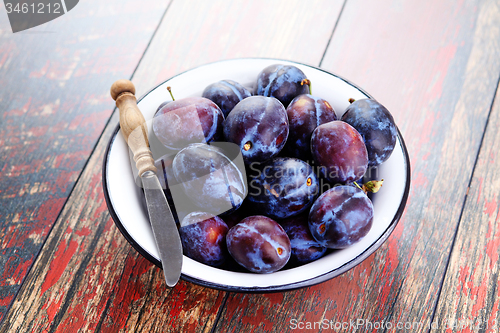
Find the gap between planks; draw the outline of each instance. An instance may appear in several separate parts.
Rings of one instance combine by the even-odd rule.
[[[447,275],[450,267],[450,263],[452,255],[455,249],[456,241],[460,226],[462,221],[463,215],[468,197],[470,187],[473,180],[479,157],[481,150],[482,150],[485,136],[493,109],[495,104],[496,99],[500,85],[500,72],[499,72],[496,86],[494,95],[490,104],[482,135],[479,146],[477,150],[475,160],[470,175],[467,187],[466,193],[463,200],[459,217],[457,225],[454,231],[453,239],[447,259],[445,270],[440,283],[436,300],[434,304],[432,314],[430,318],[430,323],[432,324],[435,318],[439,302],[442,296],[442,291],[445,281]],[[432,328],[430,324],[428,332],[430,333]]]

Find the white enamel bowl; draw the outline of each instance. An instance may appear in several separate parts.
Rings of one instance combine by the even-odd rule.
[[[242,292],[271,292],[289,290],[312,285],[328,280],[356,266],[376,250],[389,236],[398,222],[405,207],[410,187],[410,166],[409,157],[402,137],[399,133],[397,144],[390,158],[379,167],[378,176],[385,180],[382,190],[375,195],[373,200],[375,213],[372,230],[360,241],[348,248],[332,252],[320,259],[306,265],[269,274],[261,274],[234,272],[211,267],[197,262],[185,256],[183,265],[181,278],[208,287],[224,290]],[[359,99],[370,97],[367,93],[341,77],[318,68],[298,63],[276,59],[247,58],[222,61],[201,66],[190,70],[169,79],[146,94],[139,100],[138,105],[147,120],[152,118],[158,106],[170,98],[166,87],[171,85],[177,99],[192,96],[200,96],[206,86],[219,80],[228,79],[236,81],[247,87],[252,87],[260,71],[269,65],[279,63],[293,65],[301,69],[312,82],[313,94],[328,101],[340,117],[349,104],[349,98]],[[103,187],[109,211],[118,228],[135,249],[153,263],[161,267],[157,250],[146,212],[143,207],[132,174],[127,146],[117,127],[109,143],[105,156],[103,171]]]

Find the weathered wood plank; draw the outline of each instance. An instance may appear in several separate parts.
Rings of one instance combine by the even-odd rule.
[[[500,220],[500,157],[498,153],[500,148],[500,90],[497,90],[495,101],[488,123],[466,202],[444,282],[434,321],[441,327],[451,328],[454,332],[461,329],[465,332],[474,331],[489,332],[498,332],[500,325],[499,304],[500,300],[499,287]],[[491,19],[500,20],[500,9],[495,14]],[[491,42],[500,50],[500,45],[498,39]]]
[[[313,5],[303,1],[262,0],[241,2],[222,0],[204,1],[173,2],[148,52],[142,61],[148,66],[139,66],[136,77],[144,78],[144,82],[141,82],[139,95],[170,77],[193,67],[220,60],[242,57],[262,57],[286,59],[317,65],[321,59],[325,50],[343,4],[345,0],[320,0]]]
[[[70,12],[44,25],[13,35],[6,14],[0,15],[0,100],[2,107],[0,122],[0,199],[0,314],[1,320],[47,237],[106,124],[112,112],[113,104],[108,95],[109,84],[117,76],[131,76],[168,4],[162,1],[151,0],[147,5],[137,7],[134,1],[82,1]],[[131,19],[142,29],[127,29],[122,23]]]
[[[128,245],[110,219],[104,201],[101,187],[99,186],[104,149],[118,121],[115,115],[111,120],[39,256],[6,317],[0,331],[41,331],[45,330],[76,331],[97,330],[147,332],[209,331],[215,323],[216,316],[226,293],[212,290],[181,281],[174,289],[169,290],[163,281],[161,271],[141,257]],[[133,78],[139,96],[156,83],[190,67],[211,61],[243,55],[296,59],[309,63],[319,63],[343,2],[325,0],[314,11],[301,1],[243,2],[221,1],[173,1]],[[309,45],[306,50],[300,45]],[[314,44],[308,44],[312,37]]]
[[[210,321],[204,311],[211,313],[221,305],[223,293],[182,282],[175,289],[169,290],[166,286],[161,271],[133,250],[120,233],[109,216],[101,186],[101,166],[107,142],[110,138],[117,121],[115,116],[100,141],[75,189],[49,237],[47,242],[6,317],[0,332],[57,330],[70,332],[103,330],[116,331],[122,330],[134,332],[164,332],[166,327],[201,327]],[[192,307],[197,309],[197,316],[189,316]],[[197,305],[198,298],[204,299]]]
[[[339,331],[354,331],[350,323],[360,321],[355,331],[373,331],[373,324],[385,322],[390,331],[398,331],[395,325],[412,325],[407,331],[426,331],[431,321],[466,193],[468,184],[500,73],[500,55],[498,44],[500,34],[499,1],[382,1],[348,0],[321,66],[357,83],[390,109],[406,140],[412,161],[412,188],[405,214],[388,241],[374,254],[356,268],[335,279],[307,289],[272,295],[230,295],[217,327],[217,331],[284,332],[316,323],[311,331],[326,330],[319,323],[338,325]]]

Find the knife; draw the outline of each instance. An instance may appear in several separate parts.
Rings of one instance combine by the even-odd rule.
[[[145,195],[148,213],[166,282],[169,287],[175,286],[180,277],[183,257],[181,241],[175,221],[160,183],[157,177],[152,154],[149,148],[148,133],[146,121],[138,107],[135,95],[135,88],[132,82],[128,80],[117,80],[111,87],[110,92],[119,110],[119,120],[122,134],[132,152],[142,183]]]

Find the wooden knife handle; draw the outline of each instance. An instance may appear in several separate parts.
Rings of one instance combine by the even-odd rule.
[[[115,101],[119,111],[119,120],[122,134],[133,154],[140,177],[145,171],[151,171],[156,172],[153,159],[152,154],[149,148],[148,133],[146,122],[142,114],[137,105],[137,101],[135,95],[135,88],[132,82],[128,80],[122,79],[113,83],[110,90],[110,94]]]

